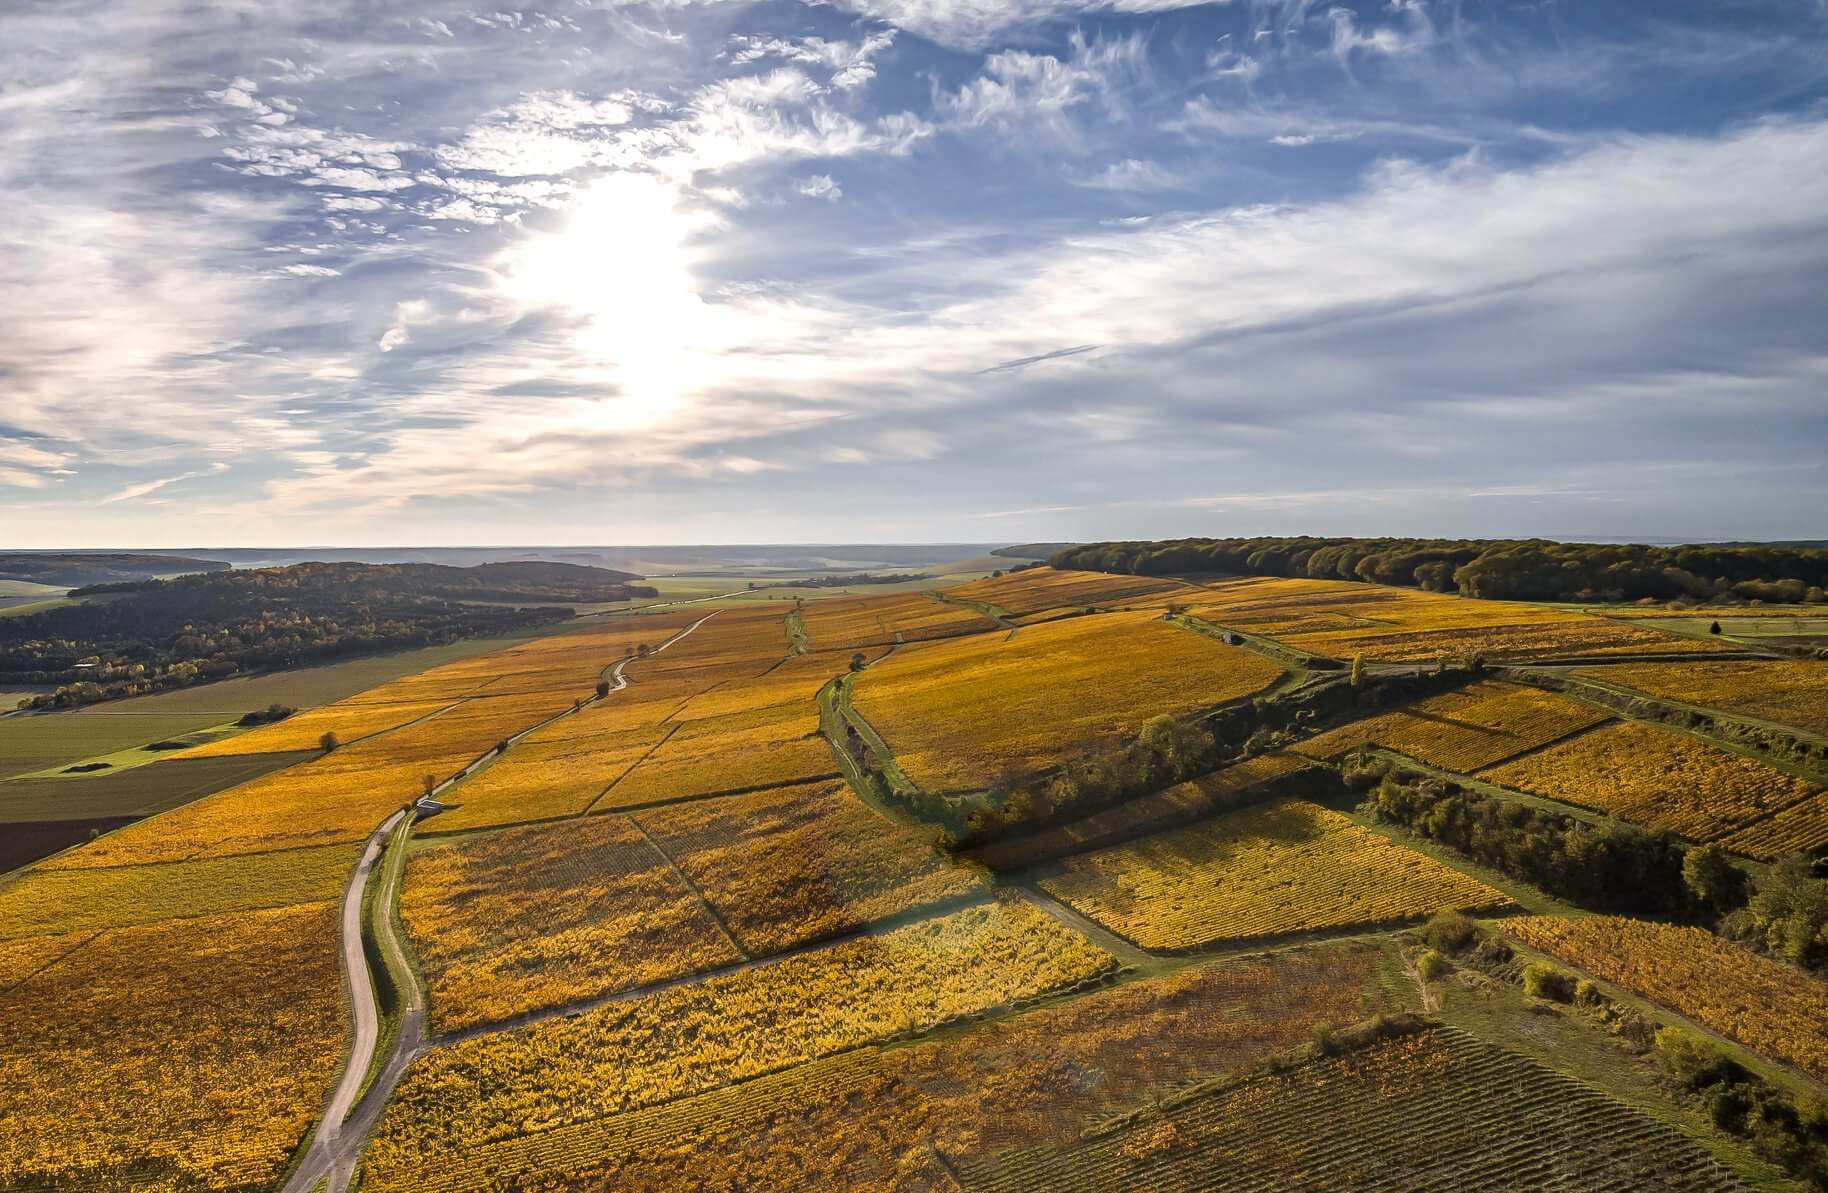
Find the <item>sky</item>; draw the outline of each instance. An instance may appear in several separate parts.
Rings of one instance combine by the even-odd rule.
[[[481,0],[8,0],[0,30],[0,547],[1002,541],[1305,533],[1753,539],[1828,537],[1828,4],[1821,0],[1488,3],[1120,0],[656,0]]]

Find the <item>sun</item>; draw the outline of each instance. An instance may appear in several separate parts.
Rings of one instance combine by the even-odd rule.
[[[533,237],[510,251],[501,263],[502,289],[526,308],[561,308],[585,317],[576,346],[609,368],[633,415],[657,416],[704,380],[713,352],[715,312],[700,295],[694,276],[693,237],[703,221],[684,209],[677,186],[650,174],[621,172],[597,180],[579,198],[561,229]]]

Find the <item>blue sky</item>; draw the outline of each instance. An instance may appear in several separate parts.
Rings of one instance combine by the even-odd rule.
[[[1172,0],[836,0],[823,4],[688,0],[495,6],[451,2],[23,0],[0,15],[0,546],[1002,540],[1295,532],[1688,537],[1823,537],[1828,528],[1828,5],[1818,2],[1183,4]]]

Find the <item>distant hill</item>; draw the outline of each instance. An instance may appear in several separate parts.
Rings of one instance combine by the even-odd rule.
[[[227,570],[231,565],[224,561],[178,555],[86,552],[56,553],[21,552],[0,554],[0,580],[23,581],[60,588],[75,588],[90,585],[141,580],[156,577]]]
[[[999,557],[1032,560],[1044,560],[1078,545],[1070,542],[1036,543],[1012,545],[991,551],[991,555]]]
[[[305,563],[287,567],[214,571],[169,579],[90,585],[71,594],[95,600],[0,619],[0,683],[63,685],[56,694],[39,699],[40,706],[65,706],[142,693],[246,672],[290,667],[337,657],[415,647],[507,632],[568,617],[573,603],[609,602],[656,594],[631,573],[562,563],[497,563],[464,569],[428,564]]]

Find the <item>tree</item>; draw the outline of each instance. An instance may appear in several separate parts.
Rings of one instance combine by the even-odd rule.
[[[650,645],[644,642],[637,645],[636,651],[637,657],[642,658],[648,657],[650,653]]]
[[[1718,620],[1714,620],[1710,625],[1709,632],[1712,635],[1721,635],[1723,632],[1721,624]]]
[[[425,797],[429,798],[433,796],[439,784],[439,778],[434,774],[428,773],[422,776],[422,786]]]
[[[1745,876],[1729,860],[1725,851],[1717,845],[1710,844],[1688,850],[1683,863],[1683,881],[1698,900],[1718,911],[1728,910],[1744,904]]]
[[[600,679],[597,684],[595,690],[597,699],[602,699],[607,697],[611,690],[611,683],[606,679]]]
[[[855,652],[851,658],[849,668],[850,672],[859,672],[865,668],[867,660],[866,655],[862,652]]]
[[[1772,864],[1754,881],[1752,893],[1745,908],[1729,917],[1724,926],[1731,934],[1760,942],[1774,954],[1799,965],[1813,967],[1828,962],[1828,881],[1815,877],[1810,860],[1804,855],[1789,855]]]
[[[340,744],[338,737],[334,732],[326,731],[320,736],[319,741],[320,748],[326,753],[336,750]]]

